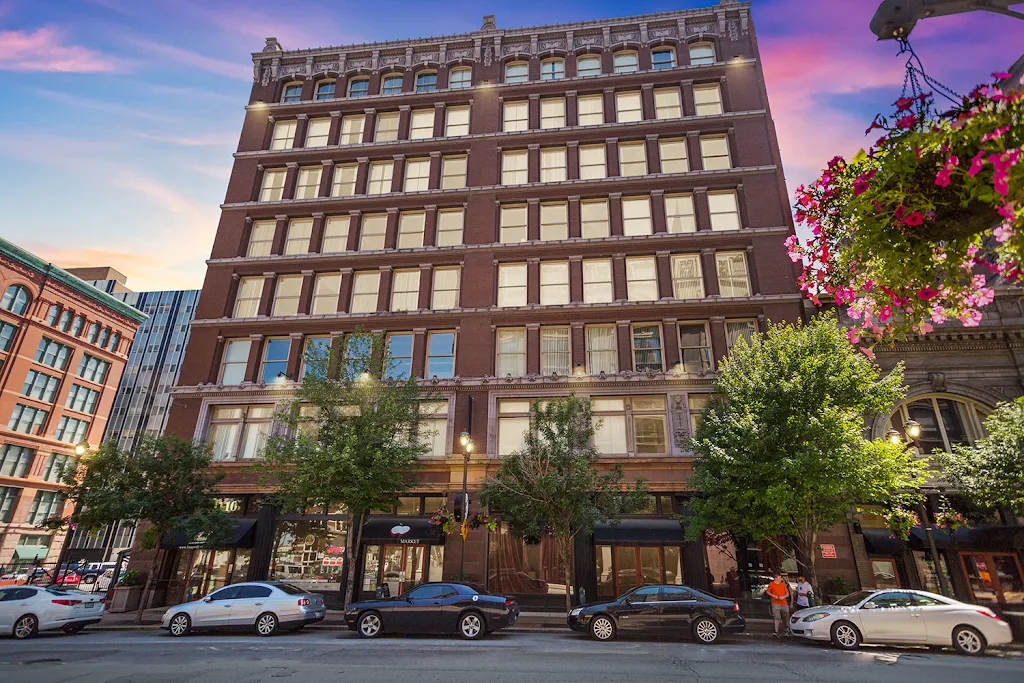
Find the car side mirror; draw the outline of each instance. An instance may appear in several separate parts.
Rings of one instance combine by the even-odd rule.
[[[625,598],[624,600],[624,604],[627,606],[631,606],[633,604],[631,599],[629,598]]]
[[[203,602],[208,603],[212,602],[213,601],[212,597],[208,596],[203,598]]]
[[[862,609],[877,609],[877,605],[873,602],[869,602],[864,604],[861,608]]]

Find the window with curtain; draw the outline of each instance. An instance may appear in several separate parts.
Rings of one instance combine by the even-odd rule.
[[[716,252],[716,259],[720,296],[725,297],[745,297],[751,295],[746,263],[746,256],[744,252]]]
[[[566,327],[553,327],[545,326],[540,329],[541,353],[541,373],[545,375],[569,375],[571,368],[570,329]]]
[[[421,211],[402,211],[399,215],[398,235],[397,248],[417,248],[423,246],[425,225],[425,212]]]
[[[383,95],[389,95],[400,94],[403,90],[403,75],[400,73],[392,73],[384,76],[382,80],[381,93]]]
[[[630,257],[625,259],[627,288],[627,296],[630,301],[654,301],[659,299],[657,277],[656,257]]]
[[[597,375],[603,372],[610,375],[618,372],[618,361],[616,343],[616,328],[612,325],[587,325],[585,329],[587,361],[587,372],[592,375]]]
[[[527,305],[527,263],[507,263],[498,265],[498,307],[514,307]]]
[[[722,170],[731,168],[728,140],[727,135],[706,135],[700,137],[700,146],[704,170]]]
[[[387,224],[387,214],[364,214],[362,221],[362,227],[359,246],[360,251],[380,250],[384,249]]]
[[[438,212],[437,225],[437,238],[435,242],[436,246],[451,246],[463,244],[463,234],[464,212],[460,207],[455,209],[444,209]]]
[[[528,182],[528,153],[526,150],[502,151],[502,185],[511,185],[524,184]]]
[[[446,155],[442,157],[441,178],[441,189],[457,189],[466,187],[467,168],[468,158],[464,155]]]
[[[635,122],[643,120],[641,100],[641,95],[639,91],[628,91],[615,93],[617,122],[621,123],[626,122]]]
[[[585,239],[604,238],[610,236],[610,226],[608,200],[603,199],[589,200],[581,202],[581,236]]]
[[[291,219],[288,224],[284,254],[288,255],[308,253],[313,224],[313,219]]]
[[[371,313],[377,311],[377,306],[380,276],[380,271],[363,271],[354,273],[353,282],[352,301],[349,313]]]
[[[424,191],[429,189],[430,162],[429,158],[416,158],[406,160],[406,173],[404,187],[404,192],[409,192]]]
[[[340,197],[351,196],[356,193],[356,183],[358,171],[358,164],[340,164],[335,167],[331,193],[332,197]]]
[[[280,377],[284,377],[287,373],[291,344],[290,337],[267,339],[264,345],[264,353],[261,366],[260,377],[263,383],[270,384],[274,382]]]
[[[524,205],[516,205],[510,206],[502,205],[500,212],[500,230],[499,241],[502,243],[512,243],[523,242],[527,240],[528,233],[527,228],[527,207]]]
[[[540,205],[540,239],[544,241],[561,240],[568,240],[568,205],[562,201],[557,203],[545,203]]]
[[[328,216],[325,222],[323,242],[321,253],[339,253],[347,250],[348,239],[350,226],[352,220],[350,216]]]
[[[227,339],[225,343],[219,378],[219,383],[225,385],[238,385],[244,380],[252,343],[250,339]]]
[[[298,314],[300,296],[304,277],[300,275],[278,276],[272,312],[272,316],[289,316]]]
[[[321,117],[309,119],[305,144],[306,148],[324,147],[328,146],[331,121],[330,117]]]
[[[689,172],[687,152],[687,144],[685,138],[679,138],[675,139],[663,139],[659,140],[659,149],[662,173],[676,173]]]
[[[344,115],[342,118],[341,132],[339,140],[339,144],[343,145],[358,144],[363,141],[366,118],[365,114]]]
[[[240,279],[233,318],[244,318],[255,317],[257,314],[264,283],[264,276],[241,277]]]
[[[370,164],[369,178],[368,178],[366,194],[373,195],[387,193],[391,192],[394,166],[394,161],[375,161]]]
[[[395,270],[393,273],[391,311],[405,311],[418,309],[420,277],[421,272],[419,268],[411,269]]]
[[[470,131],[470,106],[466,105],[464,106],[452,106],[446,108],[446,122],[445,135],[451,137],[468,135]]]
[[[652,234],[653,230],[651,219],[650,199],[647,195],[640,197],[625,197],[621,199],[622,207],[623,234],[627,236],[648,235]]]
[[[601,57],[598,55],[581,55],[577,60],[577,76],[589,76],[600,75],[602,72]]]
[[[634,361],[634,371],[639,372],[660,372],[664,370],[663,361],[661,331],[660,325],[654,324],[638,324],[631,327]]]
[[[595,95],[586,95],[578,96],[577,101],[578,125],[582,126],[593,125],[600,125],[604,123],[603,104],[603,96],[599,94]]]
[[[435,111],[433,107],[426,109],[416,109],[411,112],[409,140],[433,138]]]
[[[726,320],[725,326],[727,349],[730,352],[738,339],[742,337],[749,341],[757,331],[756,322],[753,320]]]
[[[261,455],[270,431],[273,419],[273,405],[252,405],[250,406],[230,406],[214,407],[211,413],[210,427],[208,433],[208,441],[213,445],[213,461],[225,461],[253,459]]]
[[[704,290],[700,258],[700,254],[678,254],[671,257],[673,289],[675,298],[680,299],[698,299],[704,297]]]
[[[293,146],[298,121],[292,120],[275,121],[270,150],[288,149]]]
[[[690,65],[706,65],[713,64],[715,60],[715,53],[714,46],[710,43],[696,43],[689,46]]]
[[[707,196],[712,230],[737,230],[741,228],[736,191],[724,191],[722,192],[709,192]]]
[[[394,141],[398,140],[400,117],[399,112],[378,112],[376,120],[376,127],[374,141],[379,142]]]
[[[678,324],[682,370],[689,373],[703,374],[712,370],[712,361],[710,339],[707,322],[687,322]]]
[[[340,273],[321,273],[316,275],[311,313],[315,315],[325,315],[337,313],[339,300],[342,277]]]
[[[598,179],[607,177],[605,144],[583,145],[579,147],[579,165],[580,169],[579,176],[581,180],[592,179]]]
[[[558,182],[567,180],[567,153],[564,147],[557,148],[542,148],[540,151],[540,160],[541,164],[540,173],[540,178],[541,182]]]
[[[565,127],[566,119],[565,99],[562,97],[548,97],[540,100],[540,117],[541,129],[555,129]]]
[[[615,73],[629,73],[639,71],[638,53],[634,51],[619,51],[614,54],[613,63]]]
[[[719,115],[723,113],[720,85],[717,83],[710,83],[708,84],[696,84],[693,86],[696,115],[700,116]]]
[[[457,308],[459,304],[459,291],[461,267],[456,266],[452,267],[437,267],[433,269],[432,310],[444,310]]]
[[[540,305],[561,305],[568,304],[570,299],[569,270],[569,262],[540,262]]]
[[[526,330],[519,328],[497,328],[496,333],[496,346],[497,350],[496,367],[496,376],[503,377],[510,375],[514,377],[526,375]]]
[[[528,62],[511,62],[506,65],[504,83],[524,83],[529,81]]]
[[[262,257],[269,256],[271,252],[273,240],[276,228],[276,222],[272,220],[268,221],[257,221],[253,222],[250,233],[249,241],[246,255],[249,257]]]
[[[503,130],[507,132],[524,131],[528,129],[528,112],[529,108],[527,100],[520,100],[516,101],[506,101],[503,105],[503,122],[504,120]]]
[[[275,201],[282,200],[286,175],[286,169],[266,169],[264,172],[263,183],[260,195],[260,202]]]
[[[583,283],[583,298],[585,303],[608,303],[614,300],[612,265],[611,259],[584,259],[582,263]]]
[[[420,443],[426,446],[429,450],[422,457],[445,457],[447,453],[448,423],[448,403],[444,401],[430,401],[421,403],[420,408],[421,419],[419,430]],[[435,508],[427,508],[428,512]],[[417,497],[416,502],[420,502]],[[418,511],[412,514],[418,514]]]
[[[696,231],[695,211],[692,194],[665,195],[666,228],[668,233],[691,233]]]
[[[619,156],[619,166],[620,176],[624,177],[645,175],[647,172],[646,153],[645,149],[646,145],[644,141],[618,142]]]
[[[659,120],[680,118],[682,116],[681,97],[680,91],[678,87],[672,87],[668,88],[659,88],[654,90],[655,117]]]

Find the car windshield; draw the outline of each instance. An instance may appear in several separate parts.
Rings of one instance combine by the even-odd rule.
[[[273,584],[275,587],[289,595],[295,595],[306,594],[310,592],[290,584],[284,583],[279,583],[277,584]]]
[[[837,606],[850,607],[855,606],[865,599],[873,594],[873,591],[859,591],[846,596],[832,604]]]

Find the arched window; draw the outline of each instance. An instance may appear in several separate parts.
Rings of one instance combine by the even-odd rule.
[[[60,313],[61,309],[60,305],[56,304],[52,304],[49,309],[46,321],[47,324],[51,326],[55,326],[59,318]]]
[[[415,92],[425,92],[437,90],[437,73],[432,71],[428,72],[421,72],[416,75],[415,86]]]
[[[281,103],[296,103],[301,101],[302,91],[302,83],[300,82],[286,84],[283,89]]]
[[[88,332],[87,339],[89,343],[95,343],[98,337],[100,326],[98,322],[94,322],[90,327]]]
[[[73,314],[71,310],[65,309],[61,315],[60,320],[58,324],[58,329],[64,332],[68,331],[70,326]]]
[[[382,80],[381,95],[389,95],[398,94],[403,91],[403,75],[399,73],[386,74]]]
[[[98,343],[99,348],[105,348],[109,341],[109,337],[111,333],[111,328],[105,327],[102,331],[99,338]]]
[[[919,424],[921,433],[915,444],[921,453],[930,455],[935,448],[950,451],[953,444],[971,445],[978,439],[985,435],[983,421],[988,411],[982,405],[964,397],[938,394],[916,398],[900,404],[889,419],[889,428],[904,436],[906,423],[912,419]]]
[[[690,65],[708,65],[715,63],[715,52],[713,44],[709,43],[696,43],[689,46]]]
[[[639,65],[637,52],[630,50],[625,50],[614,53],[614,73],[630,73],[638,71]]]
[[[80,315],[75,318],[71,329],[70,334],[77,337],[81,332],[85,322],[84,316]]]
[[[25,287],[18,285],[11,285],[6,290],[0,302],[0,307],[17,315],[23,315],[27,309],[31,299],[29,292]]]
[[[368,96],[369,80],[368,78],[363,77],[361,78],[354,78],[349,81],[347,95],[349,97],[361,97]]]
[[[327,100],[334,99],[336,90],[336,82],[333,80],[325,80],[317,83],[315,93],[315,100]]]
[[[564,78],[565,74],[565,61],[560,58],[544,59],[541,64],[541,80],[556,80]]]
[[[528,62],[511,62],[506,65],[504,82],[509,83],[523,83],[528,82],[529,78],[528,66]]]
[[[601,74],[602,70],[601,63],[601,59],[599,55],[581,55],[577,61],[577,76],[592,76]]]
[[[676,54],[674,48],[668,47],[663,47],[652,50],[652,67],[655,69],[661,69],[672,68],[676,66]]]
[[[468,67],[453,68],[449,73],[449,88],[454,89],[462,89],[472,87],[472,69]]]
[[[111,338],[109,348],[110,352],[117,352],[121,337],[119,332],[114,332]]]

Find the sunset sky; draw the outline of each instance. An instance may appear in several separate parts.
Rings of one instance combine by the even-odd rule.
[[[378,5],[339,0],[0,0],[0,235],[62,266],[112,265],[128,275],[132,290],[197,288],[202,282],[252,78],[250,52],[261,49],[267,36],[275,36],[288,49],[477,31],[483,13],[494,13],[501,29],[709,5],[715,0],[668,2],[546,2],[484,3],[456,0]],[[887,110],[900,93],[905,70],[895,42],[877,42],[868,29],[875,0],[753,0],[753,13],[790,193],[835,154],[851,154],[866,143],[862,133],[876,112]],[[924,21],[914,31],[911,41],[930,75],[961,93],[1013,63],[1024,47],[1024,22],[986,12]]]

